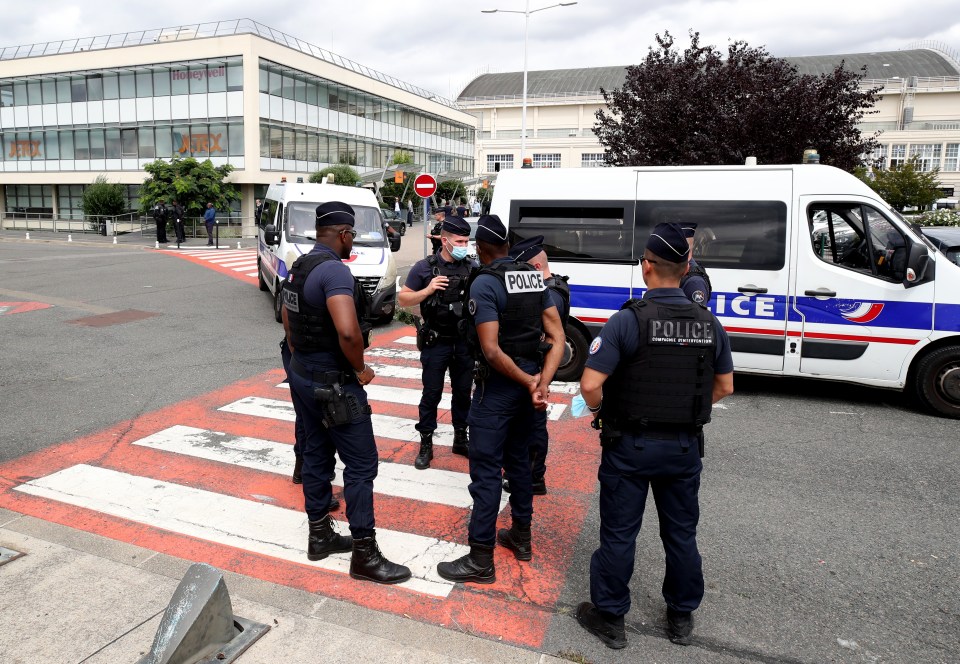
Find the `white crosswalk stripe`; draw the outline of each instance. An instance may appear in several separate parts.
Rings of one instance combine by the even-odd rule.
[[[343,573],[349,573],[350,553],[336,554],[317,562],[308,561],[305,554],[307,528],[306,515],[301,512],[163,481],[84,464],[80,464],[15,487],[17,491],[97,511],[174,532],[302,564],[307,564]],[[414,577],[401,585],[415,591],[446,598],[454,584],[436,575],[436,564],[466,554],[467,547],[435,538],[378,528],[377,542],[386,557],[409,566]]]

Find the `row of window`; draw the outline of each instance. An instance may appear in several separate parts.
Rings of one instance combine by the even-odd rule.
[[[139,68],[100,70],[88,73],[68,73],[38,78],[0,79],[0,106],[19,106],[175,95],[196,94],[211,92],[239,91],[243,89],[242,59],[238,57],[214,60],[188,61]]]
[[[618,262],[636,264],[652,228],[658,223],[691,221],[700,224],[694,242],[694,256],[708,268],[779,270],[784,268],[787,228],[787,207],[781,201],[606,201],[595,204],[559,203],[552,201],[514,201],[510,213],[510,240],[515,242],[538,235],[544,235],[543,245],[550,259],[569,262]],[[812,251],[823,261],[884,280],[900,281],[905,277],[907,241],[899,230],[876,209],[857,203],[826,203],[811,205],[808,210],[809,233]]]
[[[270,95],[340,112],[358,117],[371,119],[409,129],[473,144],[475,130],[468,125],[457,123],[407,107],[397,102],[336,83],[323,78],[295,70],[261,59],[259,75],[259,91]]]
[[[261,124],[260,129],[260,156],[264,158],[294,160],[315,163],[342,163],[363,168],[381,168],[392,162],[397,146],[388,143],[360,140],[339,135]],[[429,172],[445,172],[454,170],[473,173],[473,160],[469,159],[405,148],[398,148],[411,155],[414,163],[426,165]]]
[[[494,172],[514,168],[514,154],[487,154],[487,161],[486,172]],[[533,168],[559,168],[561,164],[561,153],[534,153],[531,158]],[[581,168],[606,166],[604,153],[581,153]]]
[[[3,147],[0,161],[98,159],[148,159],[193,156],[199,157],[220,156],[244,156],[243,124],[237,122],[229,124],[160,125],[155,127],[55,130],[28,132],[5,132],[0,135],[0,143]]]
[[[891,167],[895,168],[900,166],[916,156],[919,170],[927,172],[939,167],[942,172],[955,172],[960,171],[960,143],[933,143],[931,144],[882,144],[872,155],[872,162],[881,168]]]
[[[15,217],[21,214],[25,217],[52,216],[54,185],[5,185],[4,190],[6,214]],[[83,191],[86,185],[57,185],[56,189],[58,214],[59,218],[83,219],[81,206]],[[140,185],[124,185],[127,203],[127,210],[137,210],[139,206],[139,193]]]

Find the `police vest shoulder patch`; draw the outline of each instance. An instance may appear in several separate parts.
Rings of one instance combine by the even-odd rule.
[[[533,271],[519,271],[505,271],[504,276],[507,292],[511,294],[516,293],[527,293],[540,292],[546,289],[542,273]]]
[[[589,350],[589,354],[592,355],[598,352],[602,344],[602,340],[600,336],[597,336],[591,343]]]
[[[700,304],[704,303],[706,297],[704,291],[701,290],[697,290],[692,293],[691,299],[695,302]]]
[[[654,319],[649,321],[648,330],[648,342],[652,345],[665,345],[706,346],[714,344],[714,326],[712,321],[701,321],[685,319]]]
[[[475,300],[471,298],[468,302],[468,311],[471,316],[476,315],[477,305]]]
[[[289,289],[283,289],[282,292],[283,300],[283,304],[287,309],[287,310],[295,313],[299,313],[299,306],[298,293]]]

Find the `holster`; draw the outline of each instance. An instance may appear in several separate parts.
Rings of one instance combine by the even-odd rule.
[[[612,449],[619,445],[622,438],[622,432],[616,429],[603,418],[600,413],[591,421],[591,427],[600,432],[600,444],[602,449]]]
[[[322,424],[328,429],[333,427],[351,423],[362,416],[371,412],[369,405],[365,407],[361,405],[358,399],[352,394],[346,393],[339,384],[318,386],[314,388],[314,397],[323,415]]]

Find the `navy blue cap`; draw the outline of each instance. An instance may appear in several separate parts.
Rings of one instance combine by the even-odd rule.
[[[675,223],[662,223],[655,226],[644,249],[669,262],[678,263],[687,262],[689,249],[684,232],[680,225]]]
[[[698,225],[695,223],[688,222],[684,222],[680,224],[683,233],[685,238],[694,238]]]
[[[543,249],[544,236],[538,235],[518,242],[511,246],[509,253],[511,257],[518,261],[527,261],[541,253]]]
[[[469,236],[471,231],[470,226],[464,219],[454,216],[444,218],[442,223],[441,230],[457,236]]]
[[[479,218],[477,231],[475,236],[477,241],[482,241],[494,245],[501,246],[507,243],[507,230],[497,215],[484,215]]]
[[[355,214],[353,209],[350,205],[336,201],[319,204],[316,209],[316,227],[340,225],[348,225],[352,227],[355,225]]]

